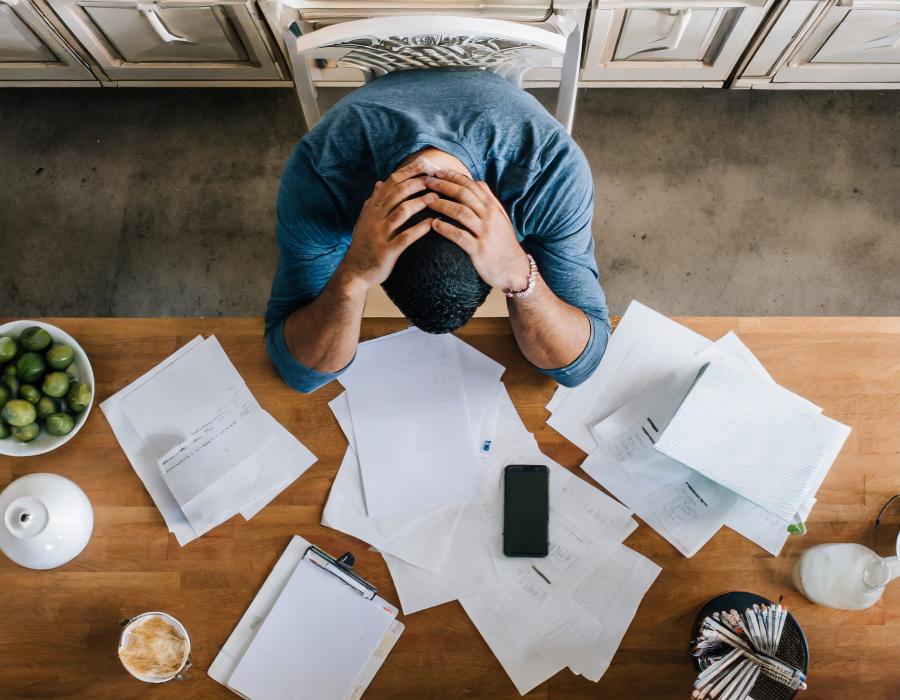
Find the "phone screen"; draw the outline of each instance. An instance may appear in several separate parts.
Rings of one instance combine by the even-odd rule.
[[[509,465],[504,470],[504,527],[503,531],[504,555],[512,557],[543,557],[548,555],[548,491],[549,471],[545,465]]]

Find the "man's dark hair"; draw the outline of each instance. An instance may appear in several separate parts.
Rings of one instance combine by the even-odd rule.
[[[491,288],[478,275],[468,254],[454,243],[432,230],[408,247],[399,257],[391,273],[382,285],[390,299],[415,326],[429,333],[439,334],[450,332],[464,325],[488,296]],[[444,216],[427,208],[410,218],[404,230],[428,218]]]

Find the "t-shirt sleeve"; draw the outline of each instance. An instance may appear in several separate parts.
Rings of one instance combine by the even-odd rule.
[[[340,234],[339,210],[333,207],[331,194],[314,170],[305,164],[298,151],[287,164],[278,196],[276,234],[279,258],[266,311],[265,330],[267,351],[278,372],[287,384],[298,391],[308,393],[331,381],[343,372],[322,372],[304,365],[297,360],[288,349],[284,337],[285,320],[296,310],[317,298],[334,273],[344,256],[347,243]]]
[[[534,198],[525,218],[528,224],[523,243],[524,248],[533,256],[544,281],[560,299],[584,312],[590,323],[590,337],[582,353],[569,366],[541,370],[564,386],[576,386],[586,380],[598,366],[606,349],[611,329],[606,299],[599,280],[592,229],[594,202],[593,180],[583,154],[574,146],[563,151],[544,168],[542,176],[531,190]]]

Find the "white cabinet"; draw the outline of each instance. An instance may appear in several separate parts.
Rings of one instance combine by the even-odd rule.
[[[582,75],[584,85],[603,85],[722,86],[761,23],[772,0],[733,0],[649,2],[645,0],[599,0],[591,19]]]
[[[96,85],[96,79],[87,66],[43,17],[37,7],[28,0],[0,0],[0,84],[15,84],[38,83],[45,81],[89,81]]]
[[[900,88],[900,0],[851,0],[835,1],[789,0],[771,22],[767,32],[758,43],[735,83],[735,87],[774,88]]]
[[[125,0],[48,0],[56,13],[82,44],[112,81],[157,81],[165,83],[195,81],[207,82],[226,81],[282,81],[284,77],[263,24],[257,20],[253,3],[240,0],[211,1],[173,0],[157,2],[137,2]]]

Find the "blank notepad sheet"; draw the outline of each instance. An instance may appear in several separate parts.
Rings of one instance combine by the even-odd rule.
[[[690,467],[784,520],[793,518],[805,497],[812,490],[819,469],[829,467],[849,434],[849,428],[816,412],[807,402],[785,390],[768,385],[756,378],[733,369],[720,362],[713,362],[706,368],[686,397],[655,446],[656,450]]]
[[[339,578],[307,559],[302,559],[228,681],[228,687],[253,700],[341,700],[347,696],[361,670],[372,655],[396,615],[396,610],[379,603],[380,599],[368,600]]]

